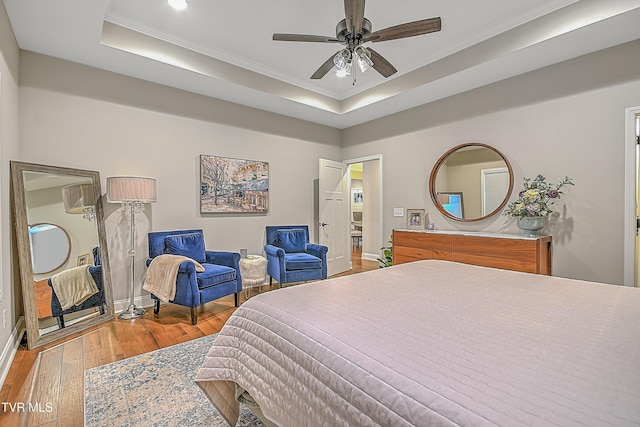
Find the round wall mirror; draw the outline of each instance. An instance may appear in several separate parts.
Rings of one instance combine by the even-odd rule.
[[[32,266],[34,274],[43,274],[51,272],[59,268],[65,264],[69,258],[71,247],[71,241],[67,231],[61,227],[54,224],[46,223],[29,225],[28,229],[32,256]]]
[[[467,222],[483,220],[496,214],[506,205],[513,188],[513,174],[511,166],[506,158],[494,148],[483,143],[467,143],[455,147],[444,153],[436,163],[430,175],[429,186],[430,195],[437,209],[446,217],[459,221]]]

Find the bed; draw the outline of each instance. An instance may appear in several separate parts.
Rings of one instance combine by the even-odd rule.
[[[240,401],[275,425],[286,426],[485,426],[640,426],[640,289],[473,266],[445,261],[428,260],[277,290],[253,297],[236,310],[221,330],[198,372],[195,381],[231,425],[236,424]]]

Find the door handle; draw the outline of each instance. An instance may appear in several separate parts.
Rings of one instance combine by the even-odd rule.
[[[329,225],[329,224],[323,222],[318,224],[321,228],[322,227]]]

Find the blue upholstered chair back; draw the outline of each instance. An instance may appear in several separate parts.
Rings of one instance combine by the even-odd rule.
[[[92,249],[92,253],[94,261],[94,265],[97,266],[102,265],[101,258],[101,252],[99,247],[97,246]]]
[[[304,229],[306,236],[306,242],[304,243],[309,243],[309,234],[307,225],[284,225],[280,226],[266,226],[266,244],[269,245],[278,246],[278,230],[297,229]]]
[[[203,229],[194,229],[192,230],[179,230],[175,231],[153,232],[148,233],[149,254],[149,258],[154,258],[159,255],[163,255],[165,248],[165,237],[169,236],[187,234],[198,233],[203,234]]]

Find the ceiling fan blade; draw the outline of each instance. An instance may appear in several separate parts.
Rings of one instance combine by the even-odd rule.
[[[363,40],[366,41],[378,42],[404,38],[441,31],[441,18],[437,17],[398,25],[370,33],[371,34]]]
[[[333,43],[338,42],[339,44],[340,41],[334,37],[322,36],[313,35],[291,34],[284,34],[274,33],[273,36],[273,40],[278,41],[310,42]]]
[[[334,66],[333,57],[334,59],[335,54],[333,54],[326,62],[322,64],[310,78],[313,79],[320,79],[326,75]]]
[[[397,71],[394,66],[378,53],[373,49],[368,47],[367,49],[371,54],[371,59],[373,62],[373,68],[382,75],[387,78],[396,73]]]
[[[345,17],[348,31],[352,34],[358,34],[362,33],[362,29],[364,20],[364,16],[365,0],[344,0],[345,12]]]

